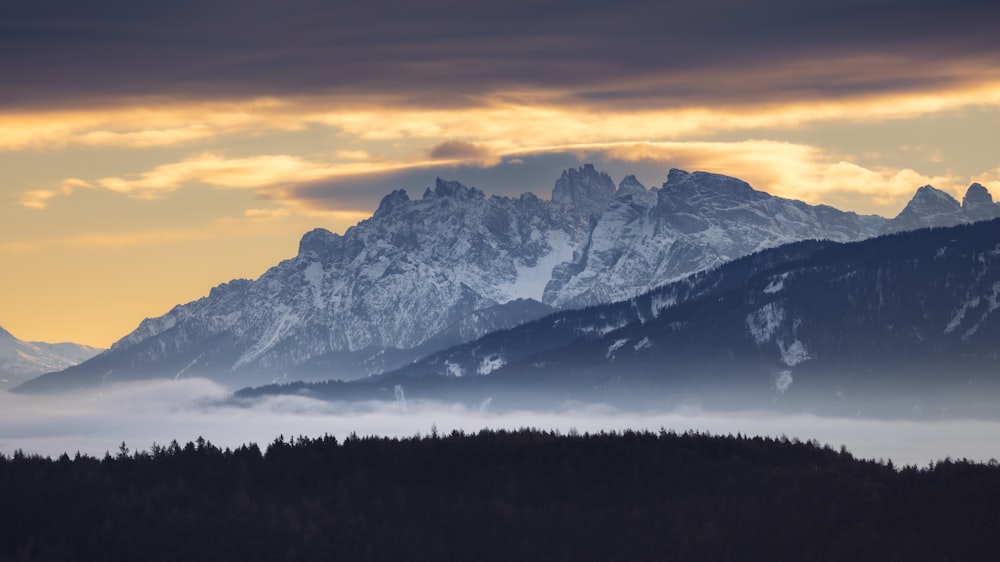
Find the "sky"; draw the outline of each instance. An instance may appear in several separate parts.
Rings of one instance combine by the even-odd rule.
[[[561,170],[590,162],[617,180],[630,173],[649,187],[660,186],[672,167],[733,175],[770,194],[894,217],[917,188],[929,183],[960,198],[969,184],[978,181],[1000,195],[1000,4],[973,1],[875,0],[814,3],[797,0],[643,0],[371,1],[351,4],[318,0],[178,0],[167,2],[42,0],[2,3],[0,14],[0,324],[20,339],[108,346],[148,318],[208,294],[210,287],[234,278],[254,278],[279,261],[295,256],[300,235],[317,226],[341,232],[372,214],[383,194],[400,187],[417,196],[438,177],[474,185],[493,195],[516,195],[530,190],[546,198]]]

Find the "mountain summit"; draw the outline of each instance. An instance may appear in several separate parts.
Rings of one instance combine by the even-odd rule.
[[[589,163],[578,169],[565,170],[555,184],[551,200],[555,203],[570,210],[578,216],[585,219],[599,217],[615,196],[615,184],[607,173],[599,172]]]

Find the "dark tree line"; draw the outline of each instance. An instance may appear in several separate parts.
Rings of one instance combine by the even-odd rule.
[[[0,560],[604,560],[902,560],[992,560],[1000,553],[1000,466],[948,460],[923,468],[897,468],[812,443],[755,437],[637,432],[562,435],[548,431],[484,431],[474,434],[457,433],[400,439],[365,437],[278,438],[263,451],[255,444],[224,450],[203,439],[133,452],[126,446],[102,459],[78,455],[52,459],[20,453],[0,457]]]

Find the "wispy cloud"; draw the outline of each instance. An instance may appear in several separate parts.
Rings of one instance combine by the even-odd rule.
[[[577,162],[599,161],[661,168],[663,177],[670,167],[718,172],[736,176],[771,194],[852,209],[859,208],[893,214],[903,207],[918,186],[931,184],[960,196],[969,179],[956,176],[929,176],[908,168],[866,167],[812,145],[766,140],[751,140],[732,142],[708,142],[688,141],[581,143],[558,145],[494,154],[470,143],[450,142],[435,146],[428,155],[431,159],[407,161],[314,161],[290,155],[265,155],[231,158],[211,153],[198,154],[178,162],[160,165],[132,177],[107,177],[88,182],[71,178],[52,190],[37,190],[24,194],[21,201],[27,207],[43,210],[53,197],[71,195],[76,188],[102,189],[137,198],[157,198],[186,187],[204,185],[220,189],[250,190],[271,201],[303,213],[337,214],[359,220],[368,216],[385,193],[398,186],[420,188],[409,183],[417,171],[421,177],[452,177],[463,180],[457,167],[468,166],[506,171],[523,166],[524,159],[561,154],[573,155]],[[538,190],[539,185],[510,186],[508,181],[503,185],[482,185],[487,190],[504,193]],[[280,210],[246,210],[247,218],[272,219],[287,216],[288,208]],[[980,180],[989,185],[992,177],[983,176]]]
[[[359,140],[422,139],[437,143],[461,143],[475,146],[477,151],[494,154],[562,144],[645,140],[656,141],[704,138],[717,133],[801,127],[813,123],[850,121],[861,122],[910,118],[971,107],[1000,107],[1000,80],[956,88],[788,102],[733,102],[711,105],[700,102],[682,107],[623,107],[595,102],[559,105],[542,100],[532,103],[507,100],[500,97],[482,99],[479,105],[443,109],[388,105],[376,108],[359,106],[348,112],[326,111],[320,106],[314,107],[308,118],[312,122],[332,127]]]
[[[36,209],[45,209],[48,205],[50,200],[59,196],[67,196],[72,195],[75,190],[81,188],[92,188],[90,184],[83,180],[75,178],[69,178],[64,180],[56,187],[52,189],[41,189],[31,190],[23,193],[20,199],[20,203],[26,207]]]
[[[302,117],[288,111],[288,103],[270,98],[253,98],[239,97],[224,101],[174,100],[155,96],[117,100],[115,105],[73,109],[18,108],[0,112],[0,150],[51,150],[70,146],[143,148],[175,146],[237,133],[259,133],[263,131],[300,131],[306,124]]]
[[[850,94],[833,98],[786,100],[698,100],[686,105],[635,106],[614,101],[567,99],[556,90],[541,96],[512,96],[499,92],[456,107],[442,108],[425,106],[394,98],[337,97],[236,98],[223,102],[183,102],[151,98],[129,99],[117,107],[56,111],[23,111],[0,114],[0,150],[48,150],[70,146],[142,148],[176,146],[215,140],[233,135],[256,136],[270,133],[303,131],[310,127],[324,127],[343,136],[342,142],[372,143],[377,141],[424,140],[429,152],[439,152],[441,158],[474,158],[488,163],[492,154],[555,144],[636,140],[674,140],[766,128],[789,129],[822,122],[864,122],[910,118],[973,107],[1000,107],[1000,76],[995,79],[898,92]],[[376,156],[363,146],[338,151],[342,159],[365,160]]]
[[[361,162],[338,163],[309,161],[301,157],[281,154],[231,158],[212,153],[201,153],[177,162],[159,165],[150,170],[128,177],[105,177],[90,181],[71,179],[63,181],[58,188],[50,190],[35,190],[25,193],[21,200],[22,205],[38,209],[44,209],[53,197],[71,195],[78,188],[102,189],[141,199],[156,199],[190,184],[202,184],[217,188],[255,190],[280,200],[283,186],[313,181],[336,176],[352,175],[401,167],[397,164],[384,164]]]

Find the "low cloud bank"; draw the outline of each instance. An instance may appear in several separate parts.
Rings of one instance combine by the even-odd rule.
[[[555,411],[493,412],[486,403],[478,410],[451,404],[401,400],[395,403],[337,404],[296,396],[283,396],[242,403],[229,402],[227,391],[207,380],[191,379],[120,385],[92,393],[58,397],[13,395],[0,391],[0,452],[9,455],[16,450],[50,456],[79,452],[96,456],[115,451],[123,441],[133,450],[148,450],[154,442],[165,446],[175,439],[182,444],[201,436],[220,447],[233,447],[253,441],[264,447],[278,436],[317,436],[328,433],[342,439],[349,434],[403,437],[430,433],[433,427],[443,435],[457,429],[472,432],[484,429],[533,427],[548,430],[591,432],[631,429],[642,430],[707,431],[712,433],[775,436],[817,441],[838,448],[843,445],[857,457],[891,460],[895,463],[923,465],[946,457],[985,461],[999,456],[994,440],[1000,429],[999,422],[969,420],[942,422],[886,421],[751,412],[723,414],[685,408],[667,412],[630,412],[597,405],[568,404]]]

